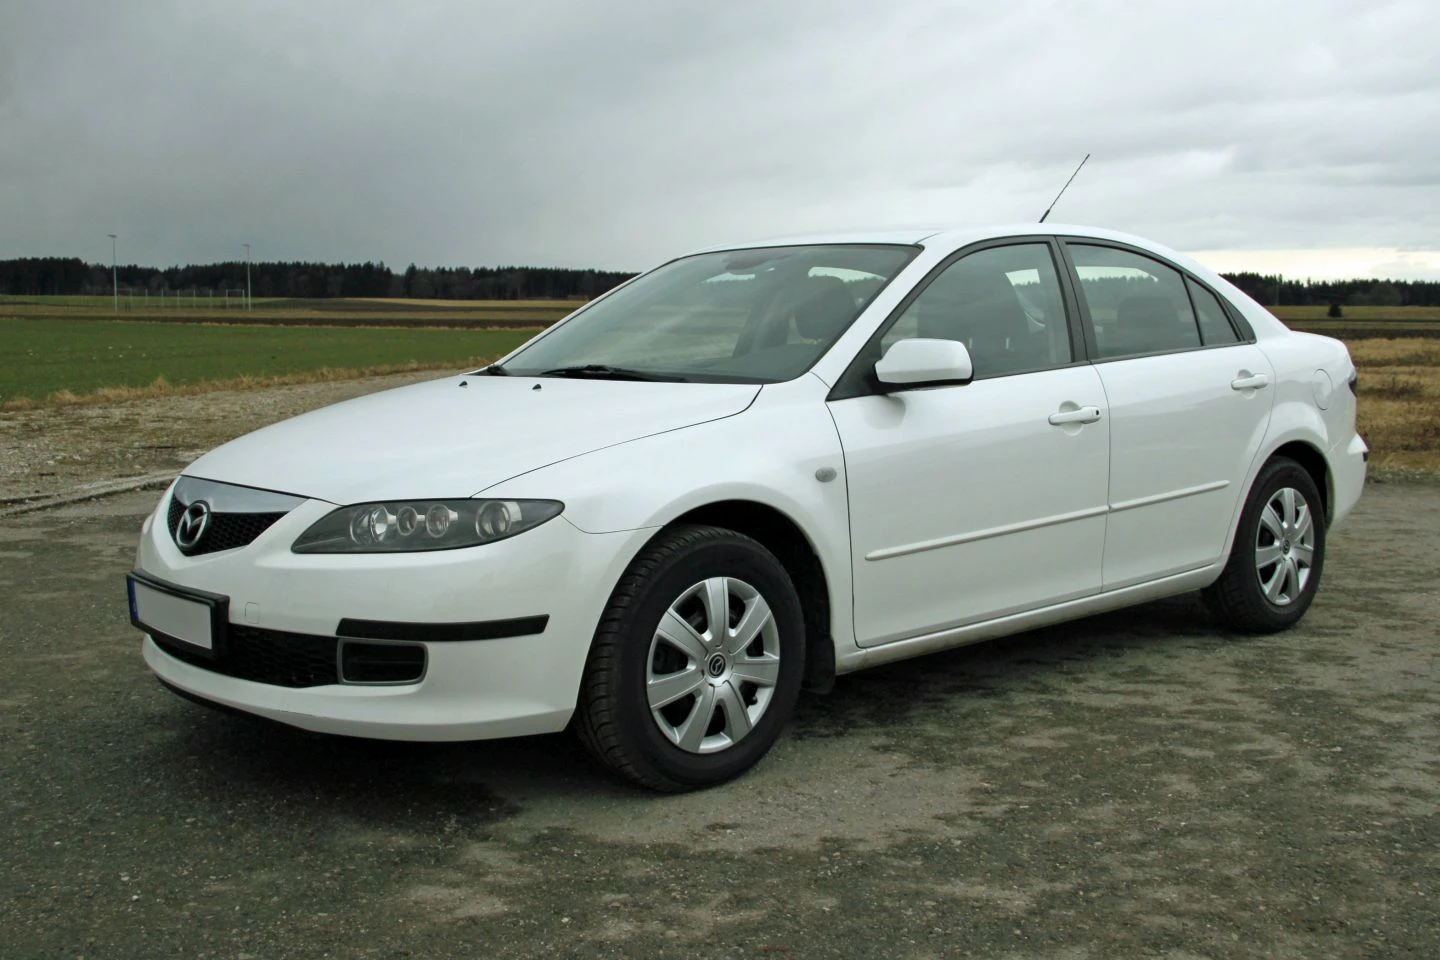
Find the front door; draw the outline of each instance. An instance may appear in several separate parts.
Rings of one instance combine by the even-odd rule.
[[[960,339],[970,350],[976,374],[972,383],[835,399],[829,404],[844,451],[849,494],[856,634],[861,646],[876,645],[1098,593],[1106,522],[1109,443],[1108,409],[1099,377],[1091,365],[1076,363],[1050,245],[1037,242],[990,247],[967,255],[938,271],[882,332],[879,351],[906,337]]]

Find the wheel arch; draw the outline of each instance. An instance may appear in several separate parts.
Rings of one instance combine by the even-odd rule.
[[[1268,437],[1253,460],[1240,493],[1236,498],[1224,547],[1214,567],[1214,576],[1219,577],[1234,545],[1234,538],[1246,503],[1253,488],[1265,466],[1277,457],[1285,457],[1298,463],[1314,481],[1322,499],[1323,514],[1328,524],[1333,518],[1335,499],[1333,477],[1329,462],[1316,438],[1316,424],[1305,418],[1277,436]]]
[[[805,628],[805,689],[826,693],[833,685],[835,674],[835,654],[831,623],[831,587],[823,565],[811,539],[794,519],[775,507],[753,500],[732,499],[713,502],[690,509],[671,520],[656,535],[679,525],[700,524],[729,529],[754,539],[775,555],[790,576],[800,599]]]
[[[1264,462],[1280,457],[1286,457],[1298,463],[1309,474],[1322,498],[1322,504],[1327,522],[1333,518],[1333,483],[1328,462],[1319,448],[1312,444],[1302,440],[1290,440],[1271,452]]]

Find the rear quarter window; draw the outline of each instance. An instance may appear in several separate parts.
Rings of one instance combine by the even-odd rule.
[[[1239,342],[1240,338],[1233,327],[1215,294],[1187,278],[1187,284],[1194,307],[1202,341],[1205,346],[1221,345]]]

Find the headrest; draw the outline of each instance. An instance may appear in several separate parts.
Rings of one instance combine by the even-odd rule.
[[[920,336],[959,340],[973,346],[977,339],[1003,341],[1026,334],[1025,315],[1013,287],[1004,274],[988,268],[989,264],[977,264],[961,261],[922,293],[917,303]]]
[[[806,279],[802,294],[803,298],[795,308],[794,315],[797,331],[801,337],[812,340],[828,340],[838,335],[854,318],[858,312],[855,301],[840,278],[831,276],[814,276]]]
[[[1151,295],[1128,297],[1119,303],[1116,314],[1116,321],[1122,328],[1132,324],[1143,325],[1157,325],[1162,327],[1176,323],[1179,318],[1178,312],[1172,300],[1168,297]]]

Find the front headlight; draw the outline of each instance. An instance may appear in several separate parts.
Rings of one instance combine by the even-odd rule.
[[[562,513],[563,503],[547,500],[473,500],[397,501],[359,504],[338,508],[316,522],[295,541],[291,548],[294,553],[351,553],[406,552],[451,549],[474,546],[505,539],[546,522]]]

